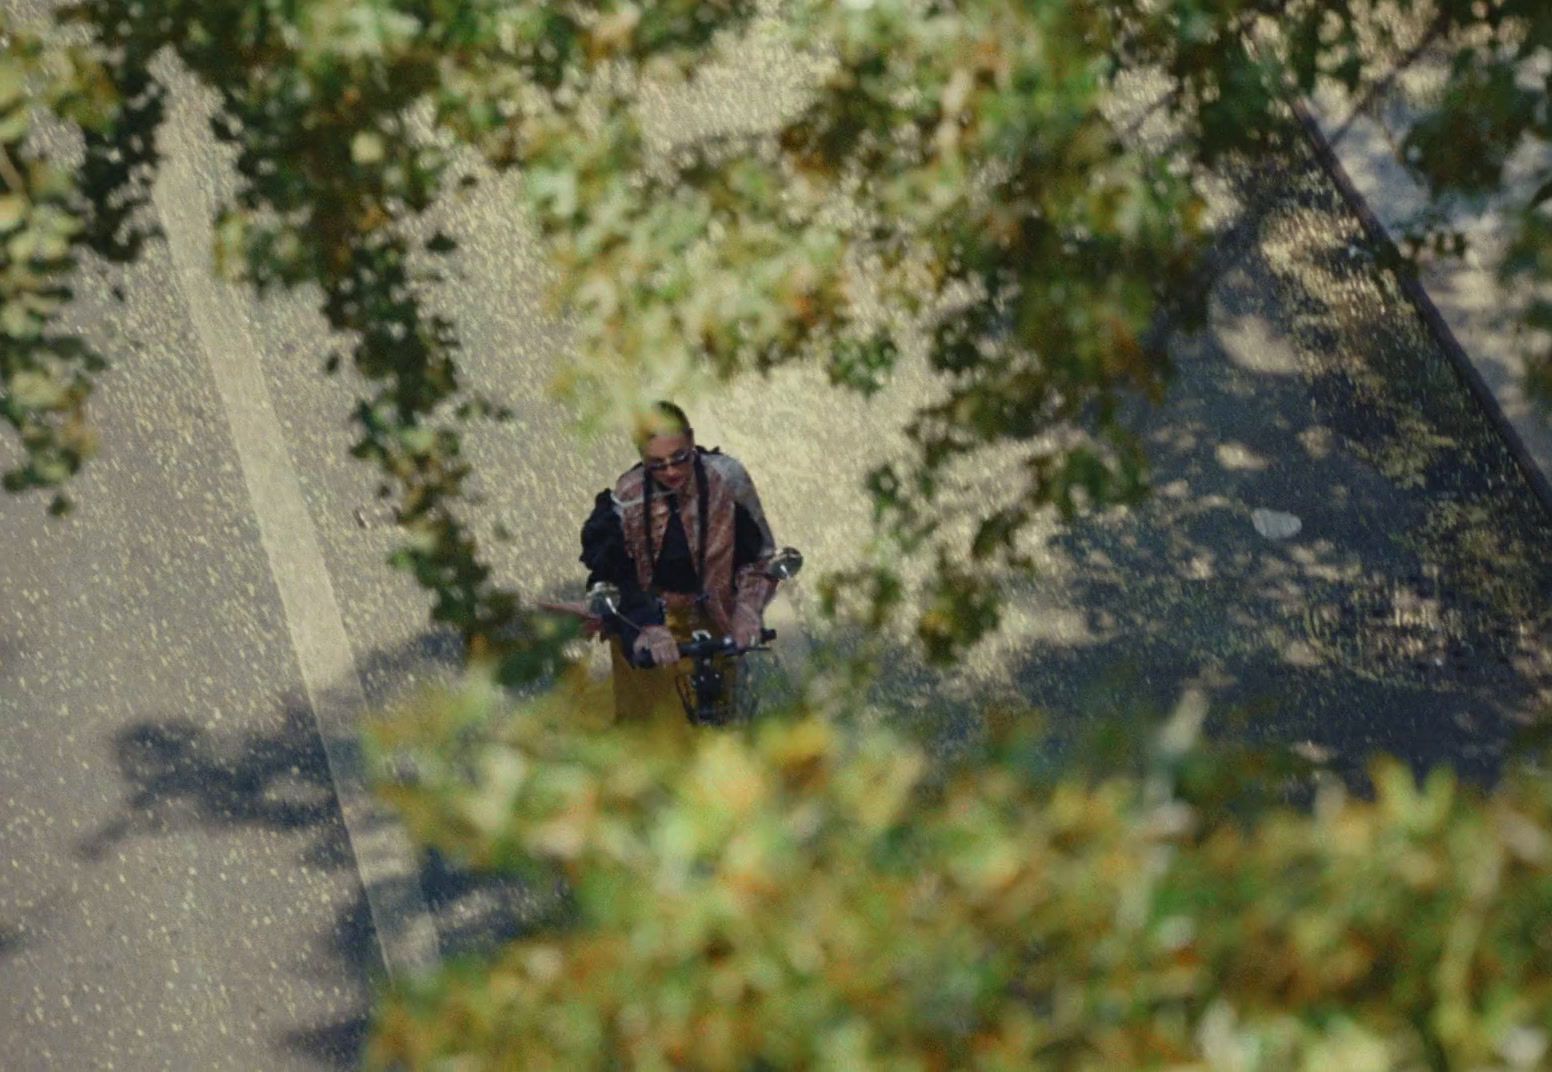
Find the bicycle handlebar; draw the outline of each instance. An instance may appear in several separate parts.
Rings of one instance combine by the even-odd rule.
[[[711,657],[719,654],[738,655],[750,650],[757,650],[757,647],[739,648],[730,636],[721,636],[689,641],[678,645],[680,658],[692,658]],[[650,669],[655,665],[651,651],[631,652],[632,661],[637,668]],[[774,640],[778,634],[773,629],[762,629],[760,640],[761,644]]]

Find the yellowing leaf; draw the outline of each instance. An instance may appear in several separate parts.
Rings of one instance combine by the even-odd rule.
[[[382,136],[370,131],[358,131],[351,140],[351,159],[360,165],[370,165],[382,162],[386,156],[386,149]]]
[[[0,195],[0,232],[8,231],[19,225],[26,216],[28,205],[26,198],[18,194]]]
[[[66,386],[47,374],[31,370],[22,370],[13,375],[6,386],[11,397],[23,406],[36,409],[51,409],[64,404],[68,394]]]

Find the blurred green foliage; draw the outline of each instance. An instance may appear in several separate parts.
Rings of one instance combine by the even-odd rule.
[[[1375,763],[1367,799],[1325,778],[1307,811],[1284,806],[1276,788],[1311,772],[1196,740],[1204,708],[1187,699],[1170,719],[1125,725],[1121,754],[1052,764],[1031,712],[995,712],[982,743],[944,764],[889,729],[804,705],[745,731],[682,737],[646,729],[578,725],[594,687],[578,672],[542,700],[518,709],[478,676],[456,692],[427,695],[374,726],[373,763],[414,836],[467,866],[517,872],[541,889],[558,875],[570,892],[570,909],[534,921],[526,936],[393,990],[376,1014],[369,1068],[952,1069],[1503,1069],[1547,1067],[1552,1018],[1552,783],[1531,767],[1515,770],[1491,797],[1437,770],[1421,782],[1394,760]]]
[[[105,368],[101,358],[75,338],[51,328],[54,317],[73,295],[67,282],[80,248],[93,243],[94,227],[108,211],[96,212],[88,195],[93,176],[88,168],[76,172],[27,151],[26,142],[40,118],[65,119],[97,139],[109,131],[119,104],[100,67],[85,49],[55,47],[39,36],[0,26],[7,36],[6,51],[0,58],[0,241],[0,410],[24,446],[24,461],[3,473],[3,485],[8,492],[61,486],[95,450],[95,438],[86,420],[85,404],[92,387],[91,375]],[[56,495],[49,508],[55,513],[67,511],[69,499]]]

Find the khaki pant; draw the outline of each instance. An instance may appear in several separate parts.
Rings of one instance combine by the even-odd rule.
[[[672,724],[682,727],[688,733],[696,729],[687,718],[676,687],[676,679],[689,676],[693,670],[693,660],[681,659],[673,666],[639,669],[629,664],[620,638],[611,637],[612,674],[616,721],[625,722],[645,721],[659,725]],[[668,606],[666,624],[678,643],[688,642],[696,629],[703,629],[715,636],[719,635],[717,628],[700,608]],[[737,659],[721,657],[714,662],[723,674],[724,696],[731,697],[736,686]]]

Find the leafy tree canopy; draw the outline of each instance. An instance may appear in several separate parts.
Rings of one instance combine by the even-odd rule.
[[[435,614],[522,681],[553,665],[560,638],[537,630],[514,594],[495,585],[458,510],[467,469],[459,453],[463,422],[508,414],[461,384],[457,325],[423,310],[424,264],[455,254],[449,237],[413,238],[414,218],[490,169],[518,171],[527,212],[559,269],[555,297],[573,332],[576,357],[556,385],[591,420],[621,420],[647,389],[710,371],[724,378],[793,361],[822,362],[839,387],[875,391],[916,331],[945,389],[909,423],[913,457],[875,471],[868,483],[883,531],[905,548],[937,555],[917,629],[931,657],[945,660],[996,623],[994,566],[1025,566],[1017,536],[1036,512],[1130,500],[1144,489],[1142,451],[1117,414],[1128,395],[1157,399],[1168,378],[1164,333],[1203,319],[1207,182],[1230,163],[1275,155],[1290,131],[1285,100],[1327,79],[1361,94],[1430,47],[1455,50],[1448,88],[1407,134],[1407,161],[1440,198],[1496,189],[1515,150],[1547,146],[1550,13],[1540,0],[1250,3],[1242,0],[988,2],[675,0],[512,5],[491,0],[201,0],[80,0],[55,12],[60,26],[11,26],[0,76],[0,222],[4,243],[0,404],[26,451],[5,486],[61,488],[94,449],[84,405],[102,358],[54,329],[80,256],[133,261],[154,229],[144,211],[167,90],[152,60],[167,53],[219,98],[213,130],[236,149],[237,187],[218,219],[216,262],[259,289],[315,284],[329,325],[354,341],[348,357],[372,388],[356,409],[357,454],[378,466],[409,538],[394,560],[436,594]],[[689,140],[660,152],[642,132],[640,89],[688,80],[760,25],[814,68],[807,99],[762,131]],[[1015,453],[1021,476],[979,518],[969,552],[941,540],[940,492],[954,464],[989,450]],[[1507,272],[1544,281],[1552,271],[1551,172],[1526,195]],[[877,617],[900,599],[902,582],[887,565],[829,578],[828,604],[860,592]],[[1115,100],[1119,80],[1144,78],[1171,133],[1147,143]],[[41,154],[33,129],[58,119],[82,133],[84,163],[69,169]],[[1546,387],[1552,370],[1544,334],[1527,342],[1531,383]],[[1526,316],[1531,328],[1552,324],[1552,307],[1539,301]]]

